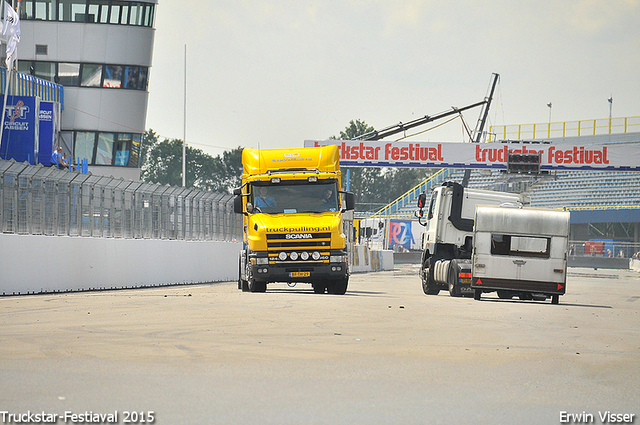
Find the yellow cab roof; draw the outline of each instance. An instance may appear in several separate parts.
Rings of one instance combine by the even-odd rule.
[[[338,146],[334,145],[306,148],[278,149],[251,149],[245,148],[242,153],[243,173],[245,177],[252,175],[265,174],[270,171],[285,170],[294,168],[299,169],[316,169],[322,172],[339,172],[339,155]]]

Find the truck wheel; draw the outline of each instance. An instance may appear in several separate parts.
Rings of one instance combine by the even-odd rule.
[[[480,289],[475,289],[474,294],[474,299],[476,300],[480,300],[481,298],[482,290]]]
[[[344,295],[346,292],[348,285],[348,277],[345,277],[345,278],[338,280],[332,282],[328,284],[327,288],[327,292],[330,294],[339,295]]]
[[[313,289],[315,294],[324,294],[326,291],[327,290],[327,286],[321,283],[316,283],[314,284],[313,285]]]
[[[257,282],[255,279],[251,278],[248,281],[248,287],[249,291],[255,293],[259,292],[262,293],[266,292],[266,288],[267,284],[266,282]]]
[[[421,270],[422,285],[423,291],[426,295],[438,295],[440,289],[436,285],[433,278],[433,271],[431,267]]]
[[[238,289],[242,290],[242,292],[246,292],[249,290],[247,281],[242,279],[241,268],[241,263],[239,260],[239,268],[238,285]]]
[[[497,294],[500,299],[512,299],[514,294],[511,292],[502,290],[498,290],[497,293]]]
[[[458,297],[461,295],[459,287],[456,284],[456,266],[453,261],[449,263],[447,278],[449,292],[451,297]]]
[[[552,298],[551,303],[554,304],[559,304],[559,295],[552,295]]]

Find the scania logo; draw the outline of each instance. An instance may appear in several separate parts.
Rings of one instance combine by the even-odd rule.
[[[308,239],[312,238],[312,234],[308,233],[305,233],[301,234],[286,234],[285,238],[288,239]]]
[[[299,157],[300,155],[300,153],[296,152],[292,153],[285,153],[284,156],[286,158]]]

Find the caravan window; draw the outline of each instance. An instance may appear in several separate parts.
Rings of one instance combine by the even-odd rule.
[[[504,255],[528,257],[549,258],[550,254],[550,237],[519,236],[502,234],[491,234],[491,255]]]

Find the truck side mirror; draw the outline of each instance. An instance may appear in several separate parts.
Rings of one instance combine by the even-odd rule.
[[[345,210],[354,210],[355,208],[355,195],[351,192],[345,192]]]
[[[236,195],[234,199],[234,213],[241,214],[243,213],[243,208],[242,195],[240,194],[236,194],[236,191],[238,191],[241,189],[235,189],[234,191],[234,195]]]
[[[418,200],[418,208],[422,209],[425,207],[426,203],[426,195],[423,193],[419,195]]]

